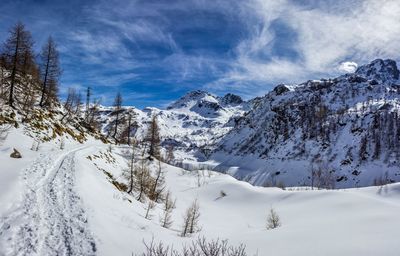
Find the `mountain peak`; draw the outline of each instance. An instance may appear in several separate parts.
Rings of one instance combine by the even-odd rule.
[[[211,94],[206,91],[200,90],[193,90],[195,91],[191,91],[185,94],[182,98],[193,98],[202,97],[206,95],[210,95]]]
[[[191,108],[194,105],[200,102],[208,102],[216,104],[218,104],[218,102],[217,97],[205,91],[200,90],[197,90],[189,92],[173,103],[169,106],[168,105],[167,109],[170,109]]]
[[[384,60],[380,59],[376,59],[370,63],[359,67],[356,71],[355,73],[358,75],[362,76],[369,79],[374,79],[384,81],[391,80],[395,80],[399,79],[400,72],[397,67],[396,61],[389,59]]]
[[[225,105],[238,105],[243,103],[244,102],[242,98],[239,96],[231,93],[227,93],[226,95],[221,98],[221,103]]]

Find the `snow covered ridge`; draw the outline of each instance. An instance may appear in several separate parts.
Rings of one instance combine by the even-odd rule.
[[[140,110],[133,107],[124,107],[121,115],[127,117],[130,113],[134,120],[134,124],[131,130],[136,139],[141,140],[146,133],[149,124],[153,116],[156,116],[160,127],[160,133],[162,140],[162,145],[165,147],[172,145],[179,150],[193,153],[197,150],[217,142],[234,126],[235,119],[240,117],[251,108],[251,102],[245,102],[238,95],[228,94],[223,97],[219,97],[203,91],[193,91],[183,96],[164,110],[150,107]],[[107,135],[114,128],[114,112],[112,107],[101,107],[99,112],[98,121],[102,127],[103,134]],[[122,137],[127,133],[127,120],[123,120],[118,135]]]
[[[399,99],[399,71],[395,61],[377,59],[369,64],[359,67],[355,72],[332,79],[311,80],[301,84],[279,85],[264,96],[244,102],[239,96],[228,94],[222,98],[201,90],[188,93],[173,103],[165,110],[150,107],[143,110],[127,107],[123,111],[131,112],[135,119],[134,133],[137,139],[143,138],[152,116],[156,116],[159,123],[162,146],[167,147],[172,144],[177,151],[177,160],[184,162],[178,166],[187,166],[195,169],[200,166],[228,173],[257,185],[275,185],[279,183],[287,185],[311,185],[316,183],[320,186],[333,187],[355,187],[396,181],[400,181],[399,164],[400,148]],[[98,118],[106,135],[112,129],[113,111],[109,108],[103,108]],[[327,174],[321,175],[319,170],[328,170]],[[325,182],[314,176],[324,176]],[[122,127],[120,134],[127,134]]]
[[[310,185],[318,183],[326,187],[351,187],[366,186],[381,183],[400,181],[400,97],[399,71],[395,61],[378,59],[357,69],[355,73],[343,75],[337,78],[306,82],[295,86],[280,85],[261,99],[256,106],[242,117],[231,131],[218,142],[210,159],[220,163],[216,168],[222,171],[227,171],[236,177],[247,180],[255,185],[275,185],[279,183],[290,185]],[[326,174],[320,174],[324,170]]]

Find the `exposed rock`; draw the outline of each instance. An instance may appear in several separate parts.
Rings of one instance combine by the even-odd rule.
[[[398,69],[395,61],[390,59],[384,60],[381,59],[377,59],[373,61],[370,64],[364,65],[358,68],[355,73],[366,78],[371,79],[376,79],[381,81],[385,81],[393,79],[399,79],[400,72]]]
[[[14,148],[13,151],[14,149],[13,153],[10,154],[10,157],[13,158],[22,158],[22,156],[20,152]]]
[[[277,86],[272,90],[277,94],[275,95],[279,95],[284,94],[284,93],[289,91],[289,87],[288,89],[284,84],[282,84]]]
[[[239,96],[231,93],[227,93],[221,100],[221,103],[224,105],[238,105],[243,103],[244,102],[242,98]]]

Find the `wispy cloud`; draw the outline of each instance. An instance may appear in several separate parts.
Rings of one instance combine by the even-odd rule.
[[[233,89],[249,95],[254,95],[254,91],[248,92],[249,83],[265,84],[259,88],[265,88],[266,83],[270,85],[281,83],[299,82],[308,78],[317,78],[321,76],[337,75],[338,73],[352,71],[358,63],[362,64],[370,61],[375,58],[398,58],[397,43],[400,39],[400,34],[395,32],[400,30],[400,2],[396,0],[378,1],[371,0],[359,1],[326,1],[322,4],[317,1],[311,1],[301,4],[295,1],[271,1],[253,0],[248,14],[257,14],[261,21],[255,25],[250,36],[242,41],[236,48],[237,57],[231,66],[231,70],[215,81],[208,84],[206,88]],[[278,20],[284,23],[290,30],[296,32],[287,40],[296,39],[290,47],[299,55],[295,58],[281,57],[274,48],[277,38],[274,28],[274,23]],[[344,63],[352,65],[343,65]]]
[[[86,1],[72,0],[67,2],[56,0],[39,5],[35,0],[17,1],[5,0],[0,16],[3,22],[0,26],[2,40],[8,27],[20,19],[25,22],[34,34],[38,49],[50,33],[58,40],[64,73],[62,80],[63,86],[94,87],[100,96],[122,90],[131,104],[163,105],[189,90],[204,88],[218,94],[233,92],[249,97],[264,94],[278,83],[293,83],[335,75],[354,70],[357,64],[363,64],[377,57],[398,59],[397,49],[400,38],[400,2],[396,0],[377,1],[373,0],[328,0],[324,1],[302,0],[246,0],[242,1],[220,0],[131,0],[90,0]]]

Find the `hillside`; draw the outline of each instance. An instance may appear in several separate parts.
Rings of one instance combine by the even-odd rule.
[[[400,145],[399,93],[400,93],[399,71],[394,61],[378,59],[369,64],[362,66],[353,74],[348,74],[332,79],[325,79],[310,81],[297,85],[280,85],[260,99],[253,109],[240,118],[235,126],[215,147],[214,154],[209,158],[218,163],[217,170],[226,171],[238,178],[247,180],[256,185],[274,185],[281,183],[288,185],[313,185],[328,187],[355,187],[399,181],[400,177],[399,167]]]
[[[345,75],[332,79],[315,80],[296,85],[279,85],[265,96],[246,101],[235,95],[228,94],[222,98],[203,91],[190,92],[163,110],[152,108],[141,110],[127,107],[124,111],[132,111],[136,124],[134,132],[137,139],[143,140],[151,119],[154,115],[159,122],[162,145],[165,149],[173,145],[176,152],[176,165],[191,169],[206,168],[228,173],[238,178],[259,186],[274,186],[278,184],[292,186],[314,186],[330,188],[336,187],[343,188],[385,184],[400,180],[399,163],[400,143],[399,95],[400,91],[399,72],[395,61],[378,59],[369,64],[359,67],[355,73]],[[103,132],[105,135],[112,125],[113,108],[103,108],[98,121],[103,124]]]
[[[129,255],[143,252],[145,248],[143,242],[160,241],[177,249],[201,236],[212,238],[227,239],[234,245],[245,244],[247,255],[269,255],[339,255],[397,255],[400,248],[396,234],[399,228],[398,213],[400,206],[398,184],[358,189],[336,190],[311,190],[307,188],[292,188],[285,191],[277,188],[266,188],[254,187],[245,182],[238,181],[227,175],[208,171],[190,172],[162,163],[166,181],[165,186],[177,200],[172,215],[172,224],[169,230],[160,226],[160,217],[163,213],[163,204],[158,202],[149,219],[145,218],[148,199],[141,202],[137,201],[138,190],[131,194],[118,190],[115,181],[127,183],[122,172],[127,168],[127,150],[126,146],[114,147],[110,153],[109,147],[95,140],[89,140],[83,145],[73,140],[66,140],[65,148],[61,150],[55,141],[43,143],[38,152],[30,150],[31,137],[24,135],[20,128],[10,132],[7,139],[0,147],[0,160],[4,165],[1,169],[0,204],[0,255],[52,255],[56,254],[75,255]],[[200,231],[188,237],[181,237],[183,214],[195,198],[200,206]],[[271,206],[280,215],[282,226],[273,230],[266,230],[266,219]],[[22,152],[23,159],[12,159],[8,156],[14,146]],[[157,168],[157,163],[149,163],[153,174]]]

